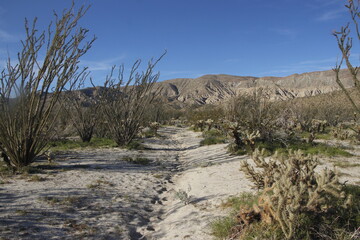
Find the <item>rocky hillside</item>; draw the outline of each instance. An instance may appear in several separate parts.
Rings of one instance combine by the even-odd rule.
[[[296,74],[285,77],[249,77],[226,75],[205,75],[195,79],[185,78],[169,80],[157,83],[157,87],[161,89],[161,95],[169,100],[170,102],[189,105],[196,104],[200,105],[212,103],[219,103],[224,100],[241,93],[249,92],[256,87],[264,87],[269,89],[272,94],[272,99],[289,99],[297,97],[311,96],[340,89],[335,81],[335,76],[333,71],[328,71],[324,71]],[[341,76],[346,87],[351,87],[351,76],[347,71],[343,70]]]

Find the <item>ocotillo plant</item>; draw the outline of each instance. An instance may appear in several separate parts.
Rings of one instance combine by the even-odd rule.
[[[55,24],[50,25],[47,31],[41,32],[36,28],[36,18],[32,25],[25,21],[26,39],[22,42],[22,50],[18,53],[17,64],[12,64],[9,58],[6,68],[1,72],[0,83],[0,149],[6,156],[8,165],[17,169],[31,164],[45,147],[52,133],[57,113],[54,111],[61,92],[66,88],[70,90],[84,70],[79,70],[79,59],[90,49],[95,38],[88,42],[84,42],[88,34],[88,30],[77,26],[78,22],[84,15],[88,9],[83,6],[76,12],[73,4],[70,9],[64,11],[61,16],[55,14]],[[39,55],[44,51],[45,56],[41,62]]]
[[[152,91],[155,83],[159,77],[159,73],[154,74],[154,69],[156,65],[166,53],[166,51],[162,56],[155,61],[149,61],[146,69],[143,73],[138,72],[141,62],[140,60],[136,61],[132,67],[129,76],[127,80],[124,79],[124,66],[120,67],[117,79],[112,77],[116,67],[113,67],[104,84],[104,89],[99,95],[101,102],[101,107],[110,133],[115,141],[119,146],[123,146],[129,144],[136,136],[139,133],[141,125],[143,125],[145,111],[149,105],[155,98],[158,95]]]

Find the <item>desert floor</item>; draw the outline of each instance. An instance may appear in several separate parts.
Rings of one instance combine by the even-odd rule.
[[[239,170],[241,161],[249,159],[249,156],[232,156],[226,152],[226,144],[200,146],[201,134],[183,128],[173,127],[165,127],[159,130],[160,137],[144,139],[146,150],[128,150],[116,148],[106,149],[89,149],[62,153],[57,156],[55,162],[50,164],[45,161],[37,163],[40,173],[7,177],[0,176],[0,239],[167,239],[211,239],[209,224],[217,218],[226,215],[226,211],[219,206],[231,196],[241,192],[252,191],[251,184]],[[320,158],[322,165],[318,168],[331,167],[335,163],[345,163],[339,170],[342,182],[347,181],[353,184],[360,184],[360,148],[356,146],[348,150],[356,156],[349,158]],[[146,159],[151,160],[147,165],[132,163],[129,159],[140,162]],[[188,204],[178,198],[179,192],[183,192]],[[328,141],[328,144],[349,144],[345,142]]]

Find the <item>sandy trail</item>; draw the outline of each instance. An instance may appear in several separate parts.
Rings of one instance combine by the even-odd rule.
[[[1,180],[6,183],[0,185],[0,239],[164,239],[211,239],[209,223],[227,213],[218,206],[230,196],[246,191],[251,191],[251,184],[239,169],[241,160],[250,158],[246,156],[230,156],[226,151],[225,144],[206,146],[199,146],[201,133],[196,133],[183,128],[167,127],[158,130],[161,137],[145,139],[146,151],[132,151],[114,148],[110,149],[82,150],[65,153],[58,156],[55,164],[38,163],[42,170],[37,179],[32,176],[17,176]],[[359,167],[352,167],[342,180],[359,181]],[[142,165],[127,162],[128,156],[134,159],[138,157],[150,159],[150,164]],[[176,197],[176,192],[181,190],[187,192],[190,203],[186,205]],[[332,159],[332,161],[344,161],[344,159]],[[354,156],[354,161],[359,162],[359,158]]]
[[[235,195],[240,192],[251,191],[251,184],[239,170],[240,166],[239,160],[243,159],[248,157],[230,156],[226,151],[226,144],[222,144],[209,146],[199,146],[200,141],[199,134],[186,131],[178,134],[178,139],[183,139],[182,151],[179,152],[179,161],[183,167],[183,171],[174,174],[172,178],[172,183],[167,183],[167,191],[162,194],[161,198],[170,199],[161,208],[161,218],[154,222],[154,227],[155,231],[151,233],[143,233],[149,239],[212,239],[209,224],[218,217],[223,216],[227,213],[218,206],[230,196]],[[176,192],[180,190],[187,192],[189,197],[190,203],[186,205],[176,197]]]
[[[162,131],[163,137],[159,139],[148,139],[147,145],[155,150],[133,151],[118,149],[82,150],[60,154],[56,159],[56,164],[38,163],[42,173],[34,175],[13,177],[1,180],[6,184],[0,185],[0,238],[5,239],[129,239],[138,239],[143,236],[138,232],[151,228],[150,218],[157,215],[153,207],[160,204],[159,194],[166,191],[165,185],[169,180],[172,172],[179,170],[177,142],[172,136],[182,130],[175,128],[167,128]],[[147,165],[132,164],[125,160],[128,156],[132,158],[141,157],[152,161]]]

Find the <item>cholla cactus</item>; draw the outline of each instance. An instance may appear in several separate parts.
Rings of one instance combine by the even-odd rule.
[[[325,132],[325,127],[329,125],[327,121],[325,120],[312,119],[311,122],[311,129],[316,132],[318,133],[322,133]]]
[[[265,149],[259,150],[260,149],[256,149],[253,153],[252,158],[256,166],[259,170],[257,171],[246,161],[242,162],[241,165],[241,170],[246,174],[247,178],[255,184],[255,186],[258,190],[263,189],[266,187],[270,187],[275,182],[274,177],[278,175],[279,173],[279,164],[276,160],[270,159],[266,160],[264,156],[265,154]]]
[[[149,124],[149,129],[150,127],[151,131],[153,131],[156,136],[158,130],[160,127],[160,123],[156,122],[152,122]]]
[[[203,123],[207,126],[208,130],[212,130],[211,129],[214,123],[214,120],[210,119],[208,119]]]
[[[251,131],[246,130],[243,135],[243,137],[242,141],[243,141],[245,145],[249,146],[253,152],[255,149],[255,139],[259,138],[260,136],[260,132],[258,130],[254,132],[249,132]]]
[[[307,142],[312,144],[315,139],[316,132],[317,133],[321,133],[325,132],[325,129],[327,125],[328,127],[328,122],[325,120],[312,119],[310,123],[310,127],[309,130],[310,134],[308,138],[307,137]]]
[[[42,156],[46,158],[48,162],[49,163],[53,163],[55,159],[55,155],[52,151],[48,149],[49,150],[47,150],[42,153]]]
[[[345,140],[349,139],[350,135],[349,131],[346,130],[343,124],[341,124],[333,128],[331,132],[332,132],[332,135],[336,138],[341,140]]]
[[[258,130],[254,131],[244,130],[242,126],[237,122],[227,122],[229,123],[225,123],[225,128],[233,139],[235,144],[238,149],[244,146],[249,146],[253,152],[255,149],[255,139],[259,138],[260,137],[260,133]]]
[[[191,191],[191,187],[189,184],[188,187],[187,191],[180,189],[179,190],[175,192],[175,197],[179,199],[180,201],[184,203],[184,205],[188,205],[191,201],[191,195],[190,197],[189,192]]]
[[[235,142],[237,148],[239,148],[244,145],[243,141],[242,140],[242,136],[241,125],[237,122],[229,122],[226,124],[226,128],[228,129],[231,136],[232,137],[234,138],[234,142]]]
[[[326,120],[322,120],[316,119],[307,118],[305,119],[295,119],[295,120],[297,127],[293,128],[293,130],[300,131],[305,131],[310,133],[309,137],[305,140],[309,143],[313,143],[314,140],[317,133],[324,133],[326,129],[327,126],[329,126],[329,124]]]
[[[324,214],[339,207],[330,199],[345,200],[345,195],[342,191],[342,187],[338,180],[337,173],[328,169],[326,169],[319,174],[315,173],[315,169],[317,165],[317,161],[311,157],[303,154],[300,150],[296,151],[290,151],[287,157],[276,154],[269,159],[265,159],[264,152],[256,150],[253,155],[253,159],[256,165],[260,170],[256,170],[246,162],[242,165],[242,169],[248,177],[254,182],[258,189],[263,189],[263,193],[251,210],[260,215],[263,222],[270,223],[275,222],[279,223],[283,232],[287,239],[291,239],[294,235],[299,223],[300,216],[303,214],[309,214],[310,216],[314,214]],[[351,203],[351,196],[348,196],[343,206],[344,208]]]
[[[203,120],[199,120],[194,124],[194,128],[197,130],[200,130],[201,132],[204,131],[205,125],[205,121]]]

